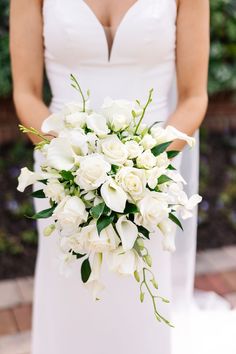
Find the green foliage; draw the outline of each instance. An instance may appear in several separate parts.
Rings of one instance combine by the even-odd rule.
[[[209,90],[210,94],[219,92],[236,90],[236,14],[236,4],[235,0],[211,0],[211,48],[210,57],[209,80]]]

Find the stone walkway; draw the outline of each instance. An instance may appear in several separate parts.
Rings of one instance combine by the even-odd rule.
[[[30,354],[30,337],[31,321],[32,305],[33,283],[33,278],[20,278],[22,279],[10,280],[0,282],[0,354]],[[236,245],[215,250],[210,250],[197,253],[196,267],[195,288],[203,290],[211,290],[226,298],[231,305],[232,308],[236,308]]]

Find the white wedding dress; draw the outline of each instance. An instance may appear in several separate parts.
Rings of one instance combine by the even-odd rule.
[[[67,278],[60,276],[53,262],[59,254],[55,237],[46,238],[41,234],[48,220],[39,220],[39,246],[36,266],[33,323],[32,354],[188,354],[221,353],[230,354],[234,352],[222,350],[218,342],[215,347],[212,339],[207,341],[202,335],[209,337],[212,324],[218,321],[214,318],[212,322],[193,310],[193,289],[196,243],[196,212],[194,218],[184,223],[184,232],[177,231],[176,239],[177,251],[173,254],[162,251],[160,239],[153,238],[149,245],[153,259],[153,269],[157,277],[161,294],[171,300],[170,304],[159,303],[160,311],[177,325],[175,329],[159,323],[154,318],[151,303],[147,297],[142,305],[139,300],[139,291],[138,284],[130,278],[121,278],[103,269],[103,280],[106,285],[100,301],[94,302],[80,280],[80,264],[75,265],[71,276]],[[105,96],[117,98],[146,100],[150,88],[154,88],[154,99],[146,116],[146,122],[151,123],[158,120],[164,123],[175,108],[176,100],[175,69],[176,8],[175,0],[139,0],[126,12],[116,31],[110,54],[104,29],[91,9],[83,0],[44,0],[43,8],[45,57],[46,70],[53,96],[50,108],[53,112],[58,111],[64,103],[81,99],[70,85],[69,75],[73,73],[78,79],[83,89],[91,91],[91,106],[97,109]],[[198,132],[196,132],[196,149],[185,148],[181,158],[175,159],[188,183],[187,189],[190,195],[198,191]],[[47,208],[45,200],[36,200],[36,211]],[[35,155],[35,169],[39,168],[41,157],[38,151]],[[224,324],[218,328],[223,336]],[[232,317],[226,317],[228,324]],[[226,341],[232,338],[230,334]]]

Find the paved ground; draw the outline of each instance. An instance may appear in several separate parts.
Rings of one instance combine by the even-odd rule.
[[[24,278],[0,282],[0,354],[29,354],[30,350],[30,337],[33,287],[33,278]],[[236,308],[236,246],[220,248],[219,249],[200,252],[197,255],[196,269],[195,288],[203,290],[211,290],[225,297],[230,303],[232,308]]]

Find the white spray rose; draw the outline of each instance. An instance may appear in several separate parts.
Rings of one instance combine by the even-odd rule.
[[[81,189],[85,189],[87,191],[96,189],[102,185],[108,178],[107,174],[111,168],[110,164],[106,161],[98,154],[90,154],[92,155],[85,156],[80,159],[80,164],[79,168],[76,172],[75,182],[79,185]]]
[[[146,177],[145,172],[144,170],[131,167],[122,167],[115,177],[117,182],[122,188],[125,191],[131,196],[130,200],[132,203],[132,199],[137,200],[141,199],[143,196],[145,191],[146,181]]]
[[[119,139],[116,135],[111,135],[101,141],[101,149],[107,161],[111,163],[111,164],[118,165],[118,166],[123,165],[126,161],[128,157],[128,152],[125,146]]]
[[[136,214],[135,216],[135,220],[136,224],[141,225],[142,225],[150,231],[155,231],[156,228],[159,223],[164,219],[168,217],[170,210],[168,206],[167,195],[164,195],[164,193],[150,192],[140,201],[139,201],[138,205],[140,212],[140,214]]]
[[[56,221],[57,219],[57,226],[60,231],[62,236],[69,236],[73,234],[78,230],[78,226],[83,222],[87,221],[88,213],[85,208],[85,204],[83,202],[79,197],[73,196],[67,196],[58,204],[54,211],[53,216]]]
[[[141,141],[140,140],[140,144],[144,147],[143,148],[146,150],[150,149],[156,145],[156,141],[152,136],[151,134],[145,134]]]
[[[156,165],[156,158],[152,153],[150,150],[146,150],[141,155],[140,154],[136,160],[137,164],[138,167],[141,168],[150,169]]]
[[[125,146],[128,152],[128,157],[131,159],[133,159],[139,156],[143,151],[143,147],[139,145],[136,141],[130,140],[125,143]]]
[[[47,184],[43,189],[43,191],[46,197],[57,203],[61,202],[63,198],[67,195],[65,193],[64,186],[56,179],[49,179],[48,183]]]
[[[24,192],[25,188],[33,184],[37,181],[43,178],[42,177],[39,173],[38,173],[30,171],[27,167],[25,167],[21,169],[21,172],[18,178],[18,183],[17,190],[21,192]]]

